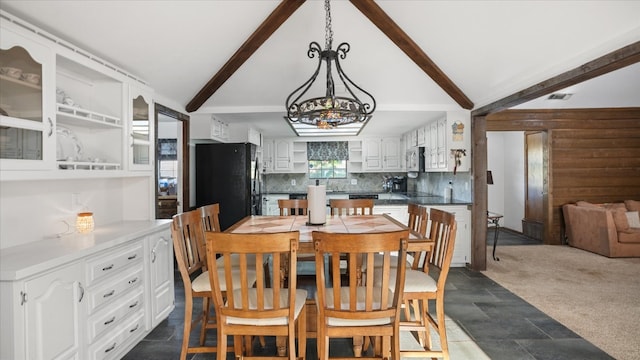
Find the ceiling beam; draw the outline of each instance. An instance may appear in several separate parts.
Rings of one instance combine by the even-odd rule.
[[[640,42],[636,42],[609,53],[596,59],[525,89],[473,111],[472,115],[482,116],[501,111],[554,92],[576,84],[580,83],[638,62],[640,62]]]
[[[427,55],[374,1],[372,0],[350,0],[353,5],[362,13],[375,25],[410,58],[430,77],[453,99],[464,109],[472,109],[474,104],[448,77]]]
[[[191,112],[198,110],[244,63],[248,59],[252,56],[255,51],[305,2],[305,0],[283,0],[278,6],[262,23],[222,67],[193,98],[186,106],[186,111]]]

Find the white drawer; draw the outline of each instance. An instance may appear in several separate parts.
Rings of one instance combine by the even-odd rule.
[[[133,292],[125,296],[120,300],[111,304],[110,306],[90,317],[88,323],[88,338],[90,343],[92,343],[103,334],[115,328],[131,315],[136,312],[144,306],[144,295],[143,288],[140,287]]]
[[[123,349],[134,340],[141,337],[145,333],[144,322],[145,324],[144,310],[142,309],[129,320],[118,326],[114,331],[109,333],[99,341],[89,347],[88,354],[88,358],[92,360],[108,360],[121,357]]]
[[[89,313],[91,314],[103,304],[112,302],[119,298],[132,288],[142,287],[143,279],[143,268],[141,263],[140,265],[122,272],[104,283],[89,289],[88,299],[89,307]]]
[[[118,272],[119,270],[136,263],[142,263],[144,255],[143,245],[143,241],[138,241],[133,244],[114,251],[102,256],[87,261],[88,276],[87,281],[87,285],[90,286],[94,283],[105,277]]]

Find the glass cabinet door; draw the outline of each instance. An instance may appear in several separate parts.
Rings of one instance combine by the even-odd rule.
[[[52,90],[54,86],[52,81],[53,75],[53,52],[48,48],[31,41],[6,29],[2,29],[3,35],[0,39],[0,166],[2,170],[27,170],[48,168],[53,169],[54,119],[52,115]]]
[[[149,170],[153,169],[154,133],[153,113],[151,96],[147,94],[142,94],[141,91],[132,87],[131,89],[132,101],[132,106],[130,130],[131,143],[130,152],[130,168],[133,170]]]

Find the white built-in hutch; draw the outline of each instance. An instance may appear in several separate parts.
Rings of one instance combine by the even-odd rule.
[[[139,78],[6,12],[0,12],[0,191],[2,195],[0,233],[0,315],[2,322],[0,341],[0,359],[117,359],[122,357],[174,309],[173,254],[169,220],[155,220],[154,197],[154,124],[153,117],[154,91]],[[94,212],[95,230],[87,235],[74,232],[75,213],[86,210]]]

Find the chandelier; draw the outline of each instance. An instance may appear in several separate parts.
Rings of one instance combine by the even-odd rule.
[[[356,123],[362,125],[371,118],[376,106],[376,102],[372,95],[353,82],[344,72],[339,61],[346,58],[351,46],[345,42],[339,44],[336,50],[332,50],[333,33],[331,27],[331,20],[329,0],[325,0],[326,21],[325,32],[325,47],[323,51],[317,42],[310,42],[307,54],[309,58],[318,57],[318,64],[316,70],[310,78],[287,97],[286,102],[287,115],[285,118],[293,124],[299,123],[316,126],[320,129],[332,129],[338,126]],[[326,91],[325,96],[301,100],[315,81],[320,71],[323,61],[326,65]],[[335,65],[335,70],[345,89],[346,96],[335,96],[335,85],[332,72],[333,64]],[[366,97],[364,102],[354,93],[354,89]]]

